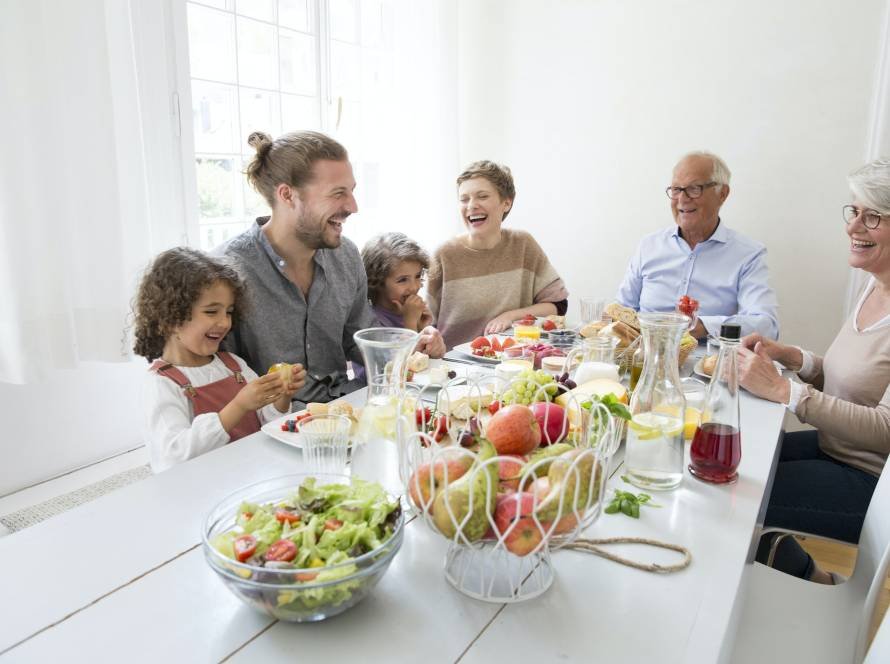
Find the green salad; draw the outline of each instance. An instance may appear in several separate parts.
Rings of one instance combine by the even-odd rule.
[[[297,601],[308,609],[322,604],[346,602],[362,582],[358,580],[334,584],[327,584],[359,572],[355,559],[384,545],[396,529],[402,511],[398,500],[390,500],[379,484],[356,480],[349,484],[329,484],[318,487],[314,478],[307,478],[291,495],[280,501],[264,504],[244,502],[238,507],[234,528],[211,538],[210,545],[228,559],[273,572],[264,574],[233,566],[231,570],[243,578],[275,583],[297,584],[294,591],[279,590],[275,601],[279,607]],[[299,589],[300,585],[310,583],[324,587]]]

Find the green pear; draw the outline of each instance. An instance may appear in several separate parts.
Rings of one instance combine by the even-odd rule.
[[[477,459],[472,469],[454,482],[450,482],[437,493],[433,506],[433,521],[440,533],[449,539],[453,539],[460,531],[467,541],[475,541],[481,539],[489,527],[489,515],[493,514],[497,495],[498,481],[498,464],[492,463],[480,470],[481,463],[496,456],[496,451],[492,443],[482,437]]]
[[[538,506],[536,513],[541,522],[550,522],[558,516],[563,517],[572,514],[576,509],[581,516],[587,511],[591,497],[598,495],[602,472],[601,464],[595,462],[595,457],[589,450],[573,449],[560,455],[551,463],[548,475],[550,490]],[[591,488],[591,476],[594,471],[594,464],[596,469],[595,477]],[[572,465],[580,456],[580,458],[572,470]],[[564,498],[560,495],[564,492]]]
[[[520,477],[524,476],[532,467],[535,467],[535,473],[538,478],[547,476],[550,466],[555,458],[564,453],[576,449],[573,445],[563,442],[540,448],[531,454],[519,473]],[[529,475],[528,482],[533,479]],[[537,467],[538,462],[542,462]]]

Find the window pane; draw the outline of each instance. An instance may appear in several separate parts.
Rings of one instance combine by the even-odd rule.
[[[188,16],[190,67],[192,77],[232,83],[236,82],[234,24],[234,17],[230,14],[188,3]]]
[[[249,222],[237,221],[239,222],[215,223],[207,223],[201,224],[200,235],[201,248],[206,251],[210,251],[217,246],[237,235],[247,228]]]
[[[241,152],[236,147],[238,143],[237,128],[235,86],[193,81],[192,88],[193,121],[195,140],[195,150],[199,153],[224,153]]]
[[[242,185],[244,200],[245,212],[245,217],[249,220],[253,221],[257,217],[270,215],[271,211],[265,199],[251,186],[246,177],[242,175]],[[243,172],[246,168],[250,161],[250,158],[243,160],[242,167]]]
[[[360,54],[360,47],[353,45],[331,42],[331,80],[332,94],[334,98],[341,96],[348,100],[358,100],[361,71]]]
[[[329,6],[330,10],[330,26],[332,39],[352,43],[356,43],[357,39],[357,32],[356,7],[355,0],[330,0]]]
[[[238,34],[238,61],[239,83],[244,85],[267,88],[278,88],[278,73],[276,63],[274,27],[248,19],[237,18]]]
[[[306,32],[311,32],[309,20],[309,9],[307,4],[307,0],[279,0],[279,23],[281,26]]]
[[[261,20],[271,22],[275,22],[275,0],[237,0],[236,5],[236,12],[240,15],[247,16]]]
[[[366,46],[381,46],[382,36],[383,6],[381,0],[363,0],[360,2],[361,14],[361,43]]]
[[[241,131],[238,142],[240,148],[239,152],[251,149],[246,144],[247,138],[252,131],[263,131],[274,137],[281,133],[279,111],[280,113],[279,97],[277,93],[247,88],[240,88]]]
[[[199,198],[200,216],[205,219],[232,218],[234,211],[235,187],[235,174],[233,159],[205,158],[197,157],[196,162],[197,181]]]
[[[302,94],[308,96],[316,96],[316,88],[315,37],[301,33],[280,29],[279,34],[281,61],[281,91]]]
[[[221,9],[231,11],[233,10],[233,6],[234,0],[199,0],[199,4],[207,5]]]
[[[320,129],[319,110],[318,99],[313,97],[306,97],[294,95],[281,94],[282,116],[281,120],[283,132],[311,129],[316,130]]]

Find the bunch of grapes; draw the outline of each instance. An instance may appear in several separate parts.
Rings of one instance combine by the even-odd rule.
[[[542,370],[526,370],[519,374],[502,396],[504,404],[518,404],[529,405],[534,402],[545,401],[551,401],[559,392],[559,387],[552,375]]]

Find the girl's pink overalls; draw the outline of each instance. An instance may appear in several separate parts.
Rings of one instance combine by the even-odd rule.
[[[184,374],[174,366],[159,359],[152,364],[151,369],[169,378],[181,387],[191,402],[195,416],[202,414],[218,412],[230,402],[245,385],[246,381],[236,360],[227,352],[219,351],[217,355],[233,375],[197,388],[192,386]],[[260,422],[255,410],[247,413],[229,433],[231,442],[256,432],[260,430]]]

